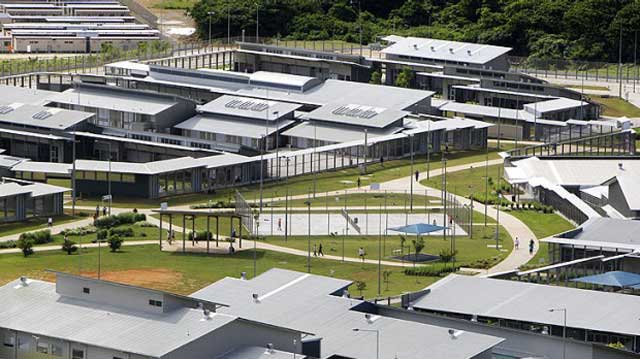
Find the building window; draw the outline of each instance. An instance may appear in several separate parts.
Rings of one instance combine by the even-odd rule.
[[[37,342],[36,347],[36,352],[43,354],[48,354],[48,344],[44,342]]]
[[[7,347],[13,348],[15,345],[15,337],[9,333],[5,333],[3,343],[4,346]]]
[[[83,288],[83,293],[88,294],[90,294],[90,288],[86,287]]]
[[[149,305],[157,307],[162,307],[162,301],[151,299],[149,301]]]
[[[73,349],[72,352],[72,359],[84,359],[84,350],[80,349]]]

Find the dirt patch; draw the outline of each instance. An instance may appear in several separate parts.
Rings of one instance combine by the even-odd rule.
[[[159,269],[134,269],[122,271],[101,272],[101,279],[103,280],[132,285],[151,288],[162,289],[170,288],[175,286],[176,282],[180,282],[182,278],[182,274],[171,270],[157,268]],[[83,272],[82,275],[93,278],[97,278],[97,272]]]

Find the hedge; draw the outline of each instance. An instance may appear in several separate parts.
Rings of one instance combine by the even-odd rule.
[[[441,275],[458,271],[460,267],[458,266],[422,266],[414,268],[405,268],[403,274],[413,276],[428,276],[437,277]]]
[[[128,212],[99,218],[95,220],[94,225],[98,228],[109,228],[125,224],[133,224],[142,221],[146,221],[146,215],[139,213]]]
[[[41,244],[52,243],[53,239],[51,235],[51,231],[47,229],[48,230],[43,230],[32,232],[23,233],[20,235],[19,240],[32,240],[34,244],[40,245]]]

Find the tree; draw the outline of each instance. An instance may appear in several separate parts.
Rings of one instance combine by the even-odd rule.
[[[76,242],[72,241],[67,238],[65,238],[61,249],[67,253],[69,255],[70,255],[78,250],[78,247],[76,246]]]
[[[416,238],[418,239],[413,239],[412,242],[412,244],[414,248],[415,261],[417,262],[418,258],[418,256],[423,249],[424,249],[425,245],[424,239],[421,237]]]
[[[362,297],[362,292],[366,289],[367,285],[366,282],[362,281],[357,281],[355,282],[356,288],[359,292],[361,297]]]
[[[33,246],[34,242],[31,238],[21,237],[17,242],[17,246],[22,252],[24,257],[28,257],[34,253]]]
[[[374,70],[371,75],[370,82],[372,84],[381,84],[382,82],[382,76],[380,71],[378,70]]]
[[[451,262],[456,255],[457,255],[458,251],[456,250],[451,251],[450,249],[445,248],[440,251],[439,255],[442,262],[447,263]]]
[[[115,252],[119,250],[121,248],[123,240],[117,235],[111,235],[108,240],[108,243],[111,250],[111,252]]]
[[[398,75],[396,79],[395,86],[399,87],[408,88],[412,85],[411,84],[413,77],[413,72],[408,68],[403,68]]]
[[[390,276],[391,276],[393,272],[390,270],[384,270],[383,273],[383,279],[386,285],[386,289],[388,292],[389,288]]]

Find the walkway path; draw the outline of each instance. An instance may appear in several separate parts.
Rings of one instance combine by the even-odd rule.
[[[514,240],[519,238],[523,248],[511,252],[505,259],[495,266],[489,269],[486,273],[495,273],[515,269],[527,263],[535,254],[538,248],[538,241],[534,234],[526,225],[516,218],[504,212],[498,212],[496,208],[491,207],[486,211],[489,217],[497,220],[499,215],[501,224]],[[410,187],[411,181],[414,181],[414,191],[419,193],[425,191],[433,193],[440,193],[440,190],[427,187],[415,181],[413,175],[402,178],[381,183],[380,192],[405,193]],[[269,250],[301,256],[308,256],[306,251],[279,246],[261,242],[257,242],[256,247],[260,249]],[[67,223],[53,227],[53,234],[63,229],[76,228],[88,224],[91,219]],[[448,167],[447,173],[465,170],[471,167],[481,167],[485,165],[485,161]],[[122,242],[125,246],[152,244],[158,242],[153,240],[139,241]],[[388,261],[381,261],[384,266],[409,266],[414,264]],[[139,211],[146,214],[149,222],[157,225],[160,221],[148,215],[153,212],[149,209]],[[535,245],[533,254],[529,254],[525,248],[527,243],[530,239],[534,239]],[[60,250],[60,246],[43,246],[34,248],[37,251]],[[443,170],[439,168],[430,171],[428,176],[438,176],[442,174]],[[355,188],[347,190],[348,193],[365,193],[365,188]],[[325,255],[323,259],[342,260],[340,256]],[[344,261],[353,262],[361,262],[360,258],[345,257]],[[327,195],[343,195],[345,190],[327,192]],[[0,254],[19,252],[19,249],[0,250]],[[502,163],[501,159],[487,161],[489,165],[496,165]],[[288,199],[307,199],[308,195],[292,196]],[[461,202],[466,202],[470,199],[455,195],[456,199]],[[474,208],[483,208],[485,204],[474,202]],[[117,209],[113,208],[112,212],[117,213],[128,211],[127,209]],[[0,241],[10,240],[15,236],[0,237]],[[377,264],[377,260],[367,259],[364,263]],[[97,244],[89,244],[82,246],[88,248],[97,247]],[[75,207],[80,210],[94,210],[95,208]],[[424,172],[418,177],[426,178],[428,173]],[[245,240],[243,242],[253,246],[253,241]],[[174,208],[185,209],[189,206],[179,206]],[[182,231],[178,226],[174,226],[177,232]],[[284,200],[284,198],[277,198],[273,200]]]

